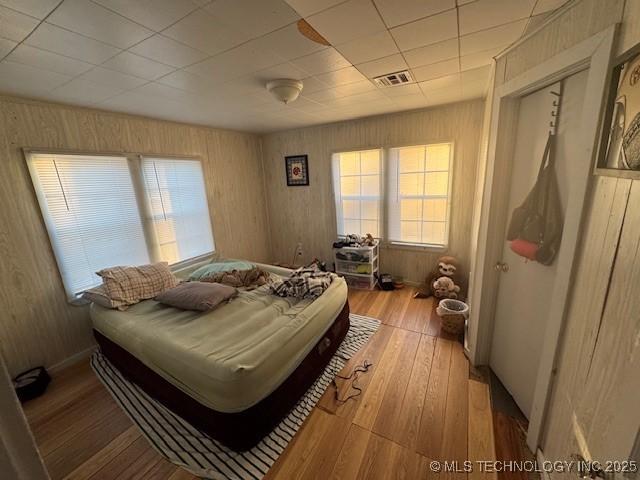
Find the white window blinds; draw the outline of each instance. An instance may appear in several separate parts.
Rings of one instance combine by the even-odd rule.
[[[128,158],[123,156],[69,155],[30,153],[28,157],[29,168],[66,291],[70,299],[74,299],[78,294],[101,283],[95,272],[111,266],[147,264],[151,261],[164,261],[174,264],[212,253],[214,245],[202,169],[199,160],[152,158]]]
[[[378,239],[381,235],[382,165],[381,149],[339,153],[333,155],[333,171],[336,208],[337,231],[339,235],[354,234],[364,235],[368,233]]]
[[[452,144],[440,144],[393,148],[389,152],[389,190],[387,203],[388,209],[388,238],[391,242],[422,245],[445,246],[448,241],[450,190],[451,181],[450,174],[452,151]]]
[[[101,280],[94,273],[100,269],[116,265],[144,264],[150,262],[146,242],[127,159],[123,157],[66,155],[30,154],[29,167],[65,288],[70,296],[99,284]]]
[[[147,216],[154,234],[159,257],[171,264],[214,252],[214,244],[201,164],[198,160],[167,159],[143,157],[142,166],[148,209]]]

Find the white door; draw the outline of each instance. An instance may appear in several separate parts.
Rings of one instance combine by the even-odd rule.
[[[556,263],[546,266],[523,259],[512,252],[505,240],[501,263],[505,265],[500,279],[490,358],[490,366],[528,419],[531,411],[539,362],[556,272]],[[556,97],[550,91],[558,91],[559,83],[522,97],[520,105],[508,210],[510,212],[520,205],[535,183],[550,127],[552,104]],[[579,130],[588,72],[583,71],[564,79],[556,146],[556,169],[563,211],[572,192],[571,185],[572,172],[590,168],[590,159],[576,153],[581,137]]]

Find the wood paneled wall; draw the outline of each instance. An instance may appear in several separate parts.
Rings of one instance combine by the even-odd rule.
[[[447,253],[458,257],[468,272],[472,208],[474,197],[479,141],[483,118],[484,101],[478,100],[423,110],[406,112],[269,134],[263,137],[263,156],[268,207],[271,226],[272,261],[291,262],[297,242],[303,242],[304,261],[310,261],[315,255],[330,263],[333,257],[332,244],[337,235],[331,164],[331,153],[357,149],[399,146],[454,141],[454,164],[451,215],[450,243]],[[381,270],[415,282],[422,282],[442,252],[406,250],[386,248],[381,251]],[[310,185],[306,187],[286,187],[284,156],[308,153],[309,159]]]
[[[621,445],[632,445],[640,416],[636,405],[640,387],[637,372],[640,331],[640,297],[636,294],[640,271],[637,254],[640,223],[637,207],[640,197],[640,181],[593,176],[593,185],[587,208],[582,240],[575,264],[575,276],[562,337],[557,367],[542,446],[546,458],[550,460],[567,460],[571,454],[583,451],[579,441],[584,441],[594,454],[610,456],[598,460],[619,459]],[[622,23],[616,51],[619,55],[640,41],[640,2],[617,0],[578,0],[537,33],[502,56],[496,64],[496,85],[509,80],[567,48],[616,23]]]
[[[93,342],[87,308],[68,304],[21,149],[22,147],[59,148],[84,151],[135,152],[155,154],[196,155],[202,158],[217,251],[225,256],[267,261],[270,255],[267,214],[264,202],[260,138],[256,135],[174,123],[100,111],[0,97],[0,283],[0,347],[12,374],[36,365],[51,366],[89,348]]]

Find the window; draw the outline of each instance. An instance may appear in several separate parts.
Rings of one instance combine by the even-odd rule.
[[[152,261],[166,261],[172,264],[212,252],[214,248],[203,177],[200,162],[195,160],[143,159],[130,159],[124,156],[80,155],[29,153],[28,162],[35,189],[67,294],[72,299],[85,290],[102,282],[95,272],[110,266],[143,264]]]
[[[159,251],[156,256],[171,264],[204,255],[213,251],[214,247],[203,175],[200,161],[194,160],[183,160],[152,158],[145,158],[141,160],[147,198],[149,218]]]
[[[355,233],[362,235],[370,233],[375,237],[379,237],[381,233],[381,198],[382,166],[380,149],[340,153],[333,155],[334,186],[336,206],[338,235]]]
[[[433,145],[392,148],[389,153],[388,240],[398,243],[443,246],[447,244],[450,180],[451,144],[438,144]]]
[[[378,238],[384,238],[390,242],[398,244],[443,247],[448,241],[451,177],[452,143],[392,148],[386,151],[386,166],[382,160],[382,149],[340,153],[333,155],[334,190],[336,201],[337,231],[339,235],[354,233],[362,235],[369,233]],[[387,185],[384,196],[382,185]],[[387,213],[383,223],[383,211]]]

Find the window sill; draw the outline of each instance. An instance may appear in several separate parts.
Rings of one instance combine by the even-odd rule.
[[[385,249],[394,250],[399,250],[415,252],[438,253],[442,253],[446,251],[448,247],[447,245],[432,245],[416,244],[404,243],[386,242],[381,244],[381,248]]]
[[[170,270],[176,275],[179,276],[179,274],[184,272],[193,270],[209,263],[216,257],[216,250],[199,256],[188,259],[169,265]]]

